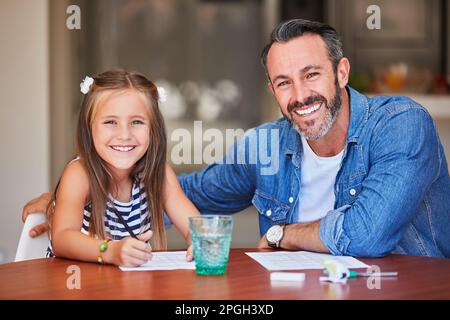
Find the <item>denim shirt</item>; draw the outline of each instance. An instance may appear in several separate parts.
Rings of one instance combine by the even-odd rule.
[[[347,86],[350,102],[350,121],[341,166],[337,174],[334,187],[335,199],[334,207],[320,220],[319,237],[332,254],[362,257],[378,257],[393,253],[440,257],[450,257],[450,180],[445,155],[431,116],[422,106],[407,97],[391,96],[367,97]],[[302,144],[299,134],[288,121],[283,118],[249,130],[240,141],[235,144],[222,162],[209,165],[201,171],[179,176],[180,183],[185,193],[203,214],[231,214],[242,210],[253,204],[259,213],[259,225],[261,237],[272,225],[284,223],[290,224],[298,221],[298,201],[308,201],[308,199],[298,199],[301,175]],[[268,170],[267,156],[254,162],[255,154],[276,155],[271,158],[273,171]],[[273,132],[276,139],[266,138]]]

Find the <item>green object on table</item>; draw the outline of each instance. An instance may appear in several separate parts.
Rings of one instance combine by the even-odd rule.
[[[350,271],[348,277],[349,278],[354,278],[358,276],[369,277],[371,276],[376,277],[396,277],[398,276],[398,272],[376,272],[372,273],[368,272],[363,272],[363,273],[355,271]]]
[[[354,271],[350,271],[348,277],[349,278],[356,278],[358,276],[358,272]]]
[[[200,275],[220,275],[225,273],[228,261],[231,239],[233,223],[233,217],[221,215],[201,215],[203,216],[190,217],[190,232],[193,248],[194,259],[196,266],[196,273]]]

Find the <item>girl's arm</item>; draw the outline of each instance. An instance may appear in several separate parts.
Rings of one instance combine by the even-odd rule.
[[[188,217],[201,215],[197,209],[193,204],[186,196],[182,190],[177,178],[174,172],[170,166],[166,164],[166,177],[164,187],[164,208],[167,213],[179,232],[184,236],[189,245],[191,242],[189,228],[189,222]]]
[[[52,245],[54,253],[57,256],[84,261],[96,262],[100,254],[99,247],[102,241],[81,233],[81,229],[83,221],[83,215],[85,203],[89,196],[89,179],[87,174],[80,161],[75,161],[67,166],[63,173],[60,184],[57,191],[55,211],[52,223]],[[151,248],[145,242],[130,238],[126,238],[120,241],[109,242],[107,250],[102,255],[104,263],[132,266],[139,265],[148,261],[150,257]]]

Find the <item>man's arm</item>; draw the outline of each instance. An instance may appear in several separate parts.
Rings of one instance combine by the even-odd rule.
[[[203,214],[235,213],[244,209],[251,205],[251,200],[254,191],[254,187],[245,164],[211,164],[201,171],[188,174],[179,175],[178,179],[183,190],[186,195]],[[47,192],[36,198],[29,201],[24,207],[22,213],[23,223],[29,214],[36,212],[45,212],[53,194]],[[48,230],[47,222],[35,226],[30,231],[29,235],[33,238],[42,234]]]
[[[188,174],[183,174],[177,177],[184,192],[199,210],[203,214],[230,214],[238,212],[250,206],[251,200],[254,195],[256,181],[254,164],[248,164],[248,150],[245,146],[245,138],[234,145],[221,164],[216,163],[209,165],[201,171]]]
[[[22,221],[24,222],[29,214],[40,212],[46,212],[48,204],[51,200],[52,196],[51,192],[47,192],[36,198],[29,201],[24,207],[22,213]],[[33,238],[38,236],[42,234],[48,230],[48,223],[44,223],[35,226],[30,230],[29,235]]]
[[[320,238],[319,233],[320,220],[308,223],[298,223],[286,225],[284,229],[284,235],[280,243],[280,247],[283,249],[292,250],[302,250],[318,252],[329,253],[329,251]],[[261,239],[258,245],[258,248],[270,248],[264,235]]]

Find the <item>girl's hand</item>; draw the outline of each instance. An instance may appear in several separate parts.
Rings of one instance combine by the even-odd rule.
[[[188,247],[186,257],[187,262],[188,261],[192,261],[194,258],[193,253],[193,249],[192,244]]]
[[[113,264],[122,266],[133,267],[139,266],[147,262],[151,259],[151,254],[152,250],[151,246],[148,242],[151,238],[153,233],[150,229],[148,231],[138,236],[138,239],[127,237],[119,241],[114,241],[109,243],[109,248],[106,252],[105,257],[106,261]]]

